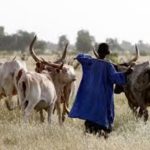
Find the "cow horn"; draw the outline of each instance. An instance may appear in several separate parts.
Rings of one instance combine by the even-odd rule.
[[[35,36],[32,41],[29,48],[30,53],[33,58],[36,62],[40,62],[41,60],[38,58],[33,50],[33,46],[37,38],[37,36]]]
[[[59,64],[48,62],[43,58],[40,59],[42,59],[42,63],[46,64],[47,65],[55,68],[62,69],[62,68],[64,64],[62,63],[63,64]]]
[[[95,49],[93,47],[93,52],[96,58],[99,59],[99,56]]]
[[[132,64],[134,62],[138,60],[139,56],[139,50],[136,44],[135,46],[136,54],[134,58],[129,61],[128,64]]]
[[[65,61],[67,51],[68,43],[65,45],[65,48],[62,54],[62,57],[59,59],[54,62],[56,63],[60,63]]]

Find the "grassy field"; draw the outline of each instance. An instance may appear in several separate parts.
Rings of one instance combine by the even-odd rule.
[[[74,120],[67,118],[63,126],[61,128],[58,123],[57,115],[54,114],[52,118],[52,123],[50,126],[47,122],[46,119],[44,123],[40,123],[39,115],[35,112],[33,112],[29,124],[25,124],[22,120],[22,115],[19,109],[12,111],[7,110],[4,104],[4,98],[0,102],[0,150],[134,150],[150,150],[150,118],[146,124],[145,124],[142,119],[137,120],[133,115],[131,111],[128,106],[127,101],[124,95],[115,95],[115,110],[116,114],[115,118],[114,131],[110,134],[108,139],[106,141],[103,137],[99,137],[87,134],[86,136],[83,131],[84,131],[83,122],[80,120]],[[34,62],[30,57],[27,64],[29,70],[33,70],[34,66]],[[80,70],[78,70],[77,73],[78,79],[78,83],[81,76]],[[0,58],[5,60],[10,58],[8,56],[4,57]],[[55,56],[51,56],[51,60],[56,58]],[[15,102],[15,96],[14,98],[14,104]]]

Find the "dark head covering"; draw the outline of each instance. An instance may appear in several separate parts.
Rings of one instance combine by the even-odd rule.
[[[98,50],[97,51],[99,55],[106,55],[110,54],[110,52],[109,47],[107,43],[101,43],[100,45],[99,43]]]

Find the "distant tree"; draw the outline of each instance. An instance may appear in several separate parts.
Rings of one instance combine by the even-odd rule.
[[[26,31],[20,30],[17,32],[18,40],[18,47],[22,48],[21,49],[21,50],[25,50],[28,45],[29,47],[29,44],[33,38],[35,34],[36,33],[31,32],[33,33],[29,33]]]
[[[2,26],[0,26],[0,37],[4,36],[5,35],[4,31],[4,27]]]
[[[108,43],[110,47],[111,50],[115,50],[118,51],[123,50],[123,49],[118,42],[118,40],[117,39],[107,38],[106,41],[106,43]]]
[[[145,43],[141,40],[139,40],[137,44],[138,47],[140,51],[140,54],[143,54],[150,53],[150,44],[146,43]]]
[[[130,42],[123,40],[120,46],[126,51],[127,50],[132,51],[133,50],[133,46]]]
[[[3,50],[10,50],[11,47],[13,43],[11,36],[7,35],[8,36],[4,36],[0,37],[0,48]],[[9,44],[8,45],[8,43],[9,43]]]
[[[37,40],[37,45],[36,43],[35,48],[42,50],[48,49],[46,48],[48,47],[46,42],[42,40],[38,41]]]
[[[57,44],[51,42],[47,42],[47,49],[51,50],[49,51],[54,51],[58,49],[58,48]]]
[[[5,35],[4,31],[4,27],[0,27],[0,50],[9,50],[7,51],[16,50],[14,51],[19,50],[21,50],[23,52],[28,49],[29,45],[33,38],[35,34],[34,32],[29,33],[29,32],[21,30],[20,29],[17,33],[9,35]],[[47,48],[47,45],[48,43],[44,41],[40,40],[38,40],[35,45],[35,49],[36,48],[41,52]]]
[[[95,42],[94,48],[96,49],[94,50],[98,50],[99,43]]]
[[[78,30],[76,44],[76,48],[78,51],[87,52],[91,50],[94,45],[95,41],[94,37],[90,35],[88,31],[84,30],[80,30],[79,32]]]
[[[62,35],[59,37],[58,46],[58,50],[63,50],[64,48],[67,43],[69,44],[69,40],[67,39],[66,35]]]

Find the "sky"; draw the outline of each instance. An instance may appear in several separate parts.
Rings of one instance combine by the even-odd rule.
[[[0,5],[0,26],[5,26],[5,31],[9,34],[16,33],[19,29],[24,30],[30,32],[35,32],[39,38],[48,41],[52,42],[57,43],[60,35],[66,35],[70,42],[70,43],[74,43],[76,41],[77,33],[78,31],[83,29],[89,31],[90,35],[94,36],[97,42],[104,42],[108,38],[117,38],[120,42],[123,40],[129,41],[136,44],[139,40],[143,40],[146,43],[150,43],[150,0],[1,0]]]

